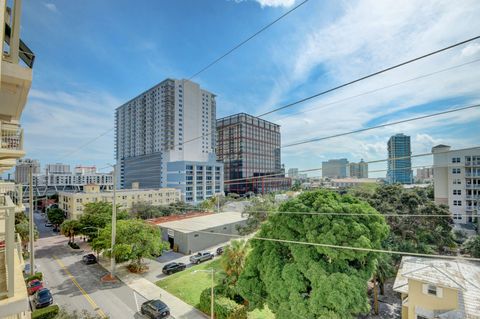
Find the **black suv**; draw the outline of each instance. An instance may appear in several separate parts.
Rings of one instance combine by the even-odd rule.
[[[82,257],[83,264],[84,263],[88,265],[89,264],[93,264],[97,262],[96,258],[94,254],[88,254]]]
[[[170,310],[166,304],[161,301],[157,299],[155,300],[150,300],[143,303],[141,307],[141,314],[153,319],[159,319],[168,318],[170,315]]]
[[[183,263],[179,263],[174,262],[167,264],[162,268],[162,272],[167,275],[181,271],[186,269],[186,265]]]

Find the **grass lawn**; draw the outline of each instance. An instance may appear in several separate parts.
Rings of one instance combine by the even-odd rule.
[[[171,275],[167,278],[156,282],[156,285],[171,293],[185,302],[195,307],[197,306],[200,300],[200,294],[205,289],[211,287],[211,274],[206,272],[193,272],[197,270],[208,270],[213,268],[217,271],[221,271],[220,260],[218,257],[217,259],[188,268],[184,271]],[[248,319],[274,319],[275,317],[268,308],[261,310],[254,310],[248,314]],[[220,276],[216,276],[216,283],[220,282]]]

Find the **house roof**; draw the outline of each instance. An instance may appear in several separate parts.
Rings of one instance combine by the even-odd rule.
[[[162,222],[155,224],[162,228],[174,229],[183,233],[190,233],[205,230],[224,225],[226,225],[246,220],[248,218],[241,213],[237,212],[226,212],[222,213],[211,214],[179,220],[167,222]]]
[[[459,259],[455,260],[413,257],[403,257],[396,278],[393,289],[398,292],[408,294],[408,281],[409,279],[431,284],[438,286],[457,290],[459,294],[459,309],[443,313],[440,317],[445,319],[462,318],[480,318],[480,264]]]

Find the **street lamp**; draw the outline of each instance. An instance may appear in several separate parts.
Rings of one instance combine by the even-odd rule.
[[[113,168],[113,188],[112,211],[112,222],[111,245],[111,257],[110,255],[111,267],[110,274],[104,277],[104,279],[108,281],[112,281],[115,280],[115,269],[116,263],[115,258],[113,255],[113,250],[115,245],[116,235],[116,216],[117,214],[116,209],[117,211],[116,202],[116,164],[106,164],[109,166]]]
[[[215,269],[211,268],[212,269],[202,270],[197,270],[193,271],[193,273],[202,272],[211,273],[211,313],[210,318],[213,319],[214,319],[214,279]]]

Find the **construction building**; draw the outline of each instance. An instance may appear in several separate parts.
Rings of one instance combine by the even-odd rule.
[[[241,113],[225,117],[217,120],[217,138],[216,151],[217,159],[223,163],[225,175],[225,191],[231,193],[244,194],[248,192],[265,193],[289,189],[291,185],[291,178],[285,178],[285,170],[281,163],[280,141],[281,143],[280,126],[245,113]]]

